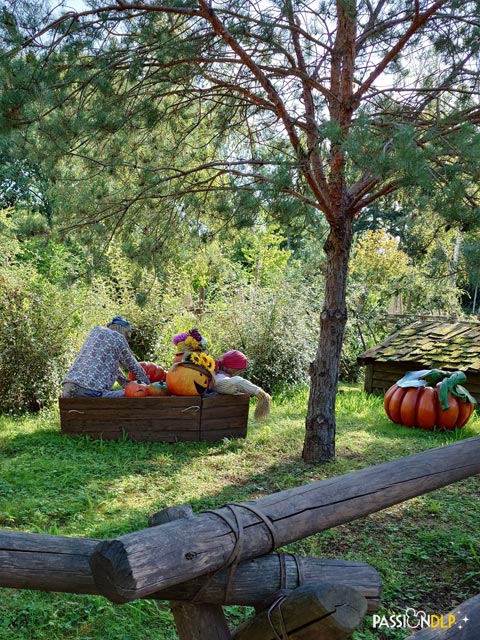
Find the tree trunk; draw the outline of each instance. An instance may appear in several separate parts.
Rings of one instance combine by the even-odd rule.
[[[302,456],[306,463],[321,463],[335,460],[335,401],[340,370],[340,358],[345,327],[347,319],[346,300],[346,286],[349,256],[352,242],[353,228],[351,219],[344,213],[341,224],[332,226],[324,248],[328,258],[325,291],[325,301],[321,316],[319,341],[316,357],[310,368],[311,385],[306,420],[306,432]]]
[[[460,258],[460,252],[463,238],[461,230],[458,230],[456,236],[453,254],[452,260],[450,264],[450,285],[453,289],[456,285],[457,275],[459,262]]]

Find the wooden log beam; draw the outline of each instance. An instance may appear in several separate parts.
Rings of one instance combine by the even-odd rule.
[[[230,569],[225,569],[210,575],[206,575],[148,596],[153,599],[163,600],[192,601],[221,605],[229,604],[258,607],[274,593],[280,589],[292,590],[304,584],[327,582],[338,585],[352,586],[359,590],[367,600],[369,614],[378,611],[380,605],[381,579],[376,570],[365,562],[359,562],[294,556],[290,554],[271,554],[242,562],[237,567],[228,598],[226,596]],[[99,595],[90,568],[89,559],[100,540],[75,538],[20,532],[0,531],[0,588],[28,589],[59,592]]]
[[[191,600],[199,593],[199,601],[229,605],[250,606],[260,608],[271,598],[272,594],[280,590],[291,591],[300,586],[322,583],[328,583],[332,585],[353,587],[363,595],[367,602],[367,613],[371,614],[379,610],[381,594],[381,579],[377,571],[367,563],[341,560],[294,556],[290,554],[268,554],[254,559],[243,561],[237,566],[232,585],[230,595],[226,598],[226,587],[229,576],[229,568],[224,569],[214,574],[208,574],[157,593],[155,597],[160,596],[180,600]]]
[[[237,628],[232,635],[232,640],[274,640],[286,638],[293,640],[347,640],[362,621],[366,613],[367,607],[366,601],[360,593],[350,587],[321,584],[300,587],[265,611],[248,620]]]
[[[59,536],[9,531],[0,531],[0,587],[98,595],[98,591],[90,571],[89,559],[100,540],[87,538],[74,538]]]
[[[477,640],[480,636],[480,593],[461,604],[448,614],[441,616],[439,615],[429,621],[431,626],[415,633],[410,640]]]
[[[91,559],[92,572],[99,592],[114,602],[127,602],[186,581],[236,562],[268,553],[276,548],[338,525],[364,516],[467,477],[480,473],[480,438],[478,436],[396,460],[266,496],[255,501],[227,505],[214,511],[202,513],[188,521],[188,527],[179,521],[125,535],[99,544]]]

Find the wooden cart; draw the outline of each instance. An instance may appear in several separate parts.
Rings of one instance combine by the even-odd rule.
[[[137,398],[59,398],[61,433],[81,435],[108,440],[117,440],[126,435],[130,440],[141,441],[175,442],[180,441],[215,441],[224,438],[246,438],[249,406],[249,395],[213,395],[202,396],[164,396]]]

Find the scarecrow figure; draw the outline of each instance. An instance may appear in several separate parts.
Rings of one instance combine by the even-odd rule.
[[[222,394],[228,394],[245,393],[257,397],[257,403],[254,414],[255,419],[261,419],[265,418],[269,415],[271,403],[271,396],[260,387],[247,380],[239,375],[248,367],[248,360],[244,353],[237,350],[230,350],[222,355],[216,362],[215,376],[213,377],[211,389]]]

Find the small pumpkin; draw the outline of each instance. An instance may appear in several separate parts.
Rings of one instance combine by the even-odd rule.
[[[451,373],[435,369],[409,372],[388,389],[384,398],[384,410],[393,423],[429,430],[436,428],[442,430],[451,430],[464,427],[472,415],[476,401],[462,384],[466,379],[466,375],[460,371]]]
[[[150,395],[149,389],[149,385],[135,381],[131,381],[126,384],[125,389],[125,396],[130,398],[137,397],[145,397]]]
[[[149,385],[148,384],[149,391],[149,395],[154,396],[164,396],[169,395],[168,387],[167,386],[165,382],[154,382]]]
[[[151,383],[156,382],[164,382],[166,379],[166,373],[164,369],[159,365],[156,364],[156,363],[143,361],[139,363],[142,367],[146,373]],[[131,380],[135,380],[135,377],[133,373],[129,372],[128,377]]]

